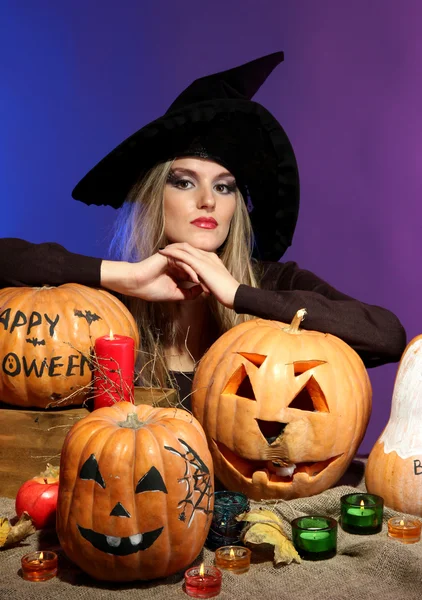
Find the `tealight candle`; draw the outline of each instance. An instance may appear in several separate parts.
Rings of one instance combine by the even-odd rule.
[[[249,501],[246,495],[240,492],[228,491],[219,491],[214,493],[214,505],[212,521],[206,541],[206,545],[209,549],[214,550],[224,546],[241,544],[241,533],[245,523],[236,520],[237,516],[249,510]]]
[[[213,566],[206,566],[202,563],[200,567],[193,567],[187,570],[184,575],[185,589],[187,595],[196,598],[210,598],[218,595],[221,590],[222,574],[220,570]]]
[[[121,335],[114,334],[110,330],[110,335],[100,337],[95,340],[95,354],[97,365],[94,371],[94,409],[100,408],[106,406],[111,406],[115,403],[122,400],[134,403],[134,373],[135,351],[134,339],[130,337]]]
[[[345,532],[364,535],[379,533],[382,529],[383,507],[383,498],[374,494],[356,493],[352,493],[341,497],[341,527]]]
[[[421,521],[415,519],[396,517],[388,519],[388,536],[401,542],[408,544],[418,542],[421,536]]]
[[[21,561],[22,571],[22,575],[24,579],[35,582],[45,581],[54,577],[57,573],[57,553],[50,551],[42,551],[40,552],[33,552],[22,557]]]
[[[251,552],[249,548],[238,546],[223,546],[225,547],[218,548],[215,553],[215,562],[217,567],[228,570],[234,573],[239,574],[247,572],[250,568]]]
[[[329,517],[316,515],[312,516],[298,517],[291,522],[293,543],[299,555],[306,560],[322,560],[330,558],[336,555],[337,543],[337,521]]]

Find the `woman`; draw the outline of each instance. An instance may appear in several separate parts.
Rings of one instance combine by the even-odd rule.
[[[353,347],[368,367],[399,360],[406,343],[405,333],[398,319],[386,309],[361,303],[339,292],[310,272],[299,269],[295,263],[276,263],[291,242],[297,219],[299,200],[298,170],[292,147],[282,127],[266,109],[250,100],[273,69],[284,58],[280,51],[236,68],[194,81],[174,102],[164,116],[139,130],[109,154],[82,179],[73,191],[73,197],[89,204],[107,204],[120,209],[112,246],[115,260],[103,260],[70,253],[56,244],[33,244],[17,239],[0,240],[0,282],[1,286],[50,284],[55,286],[69,281],[103,287],[119,294],[135,316],[141,332],[140,381],[143,385],[172,385],[176,379],[182,399],[187,396],[195,364],[218,336],[238,323],[255,316],[289,322],[299,308],[305,307],[309,313],[302,327],[335,334]]]

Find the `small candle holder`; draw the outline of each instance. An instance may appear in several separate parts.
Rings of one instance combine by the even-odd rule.
[[[250,568],[251,550],[248,548],[240,546],[225,546],[217,549],[215,553],[215,565],[221,569],[229,570],[233,573],[240,574],[247,572]]]
[[[336,556],[337,544],[337,533],[338,525],[336,519],[324,516],[316,515],[310,516],[298,517],[291,522],[293,543],[300,557],[306,560],[311,560],[315,561],[328,559]]]
[[[217,568],[213,566],[205,566],[201,565],[200,567],[192,567],[185,572],[184,577],[185,593],[191,597],[198,598],[210,598],[218,595],[221,591],[222,575],[221,571]]]
[[[421,529],[422,525],[420,520],[403,517],[393,517],[388,520],[388,537],[395,539],[403,543],[408,544],[419,542],[421,535]]]
[[[341,497],[341,526],[343,530],[349,533],[361,535],[369,535],[379,533],[382,529],[383,510],[384,502],[382,497],[373,494],[359,493],[352,493]]]
[[[28,581],[39,582],[48,580],[56,576],[57,572],[57,565],[58,561],[56,553],[51,551],[36,551],[28,554],[22,557],[21,562],[23,578]]]
[[[213,516],[209,532],[206,541],[207,548],[214,551],[219,547],[242,544],[240,536],[245,523],[236,521],[237,516],[249,510],[249,501],[246,495],[240,492],[226,491],[219,491],[214,493],[214,505]]]

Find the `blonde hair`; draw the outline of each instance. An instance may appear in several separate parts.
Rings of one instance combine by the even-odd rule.
[[[144,260],[166,245],[165,227],[163,205],[164,191],[173,161],[168,161],[156,165],[134,185],[127,200],[120,210],[110,248],[111,258],[134,262]],[[164,387],[172,385],[168,377],[164,354],[165,345],[181,343],[176,320],[178,309],[177,303],[150,302],[134,297],[125,297],[124,300],[136,320],[140,332],[141,342],[140,356],[138,361],[139,377],[138,385],[157,387]],[[237,188],[236,193],[236,206],[227,239],[218,253],[224,265],[237,281],[257,288],[257,281],[251,258],[254,240],[252,227],[245,202],[241,193]],[[215,322],[215,339],[220,335],[237,324],[250,319],[250,315],[239,315],[221,304],[211,294],[208,298],[209,308]]]

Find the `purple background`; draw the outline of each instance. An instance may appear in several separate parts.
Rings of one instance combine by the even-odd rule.
[[[357,0],[350,2],[335,0],[228,0],[211,2],[156,0],[101,2],[96,0],[34,1],[3,0],[0,7],[1,39],[0,113],[1,117],[1,207],[0,236],[19,236],[35,242],[56,241],[75,251],[104,257],[115,212],[112,208],[88,207],[71,199],[71,190],[80,177],[120,141],[165,111],[178,92],[198,76],[228,68],[276,50],[285,50],[285,60],[256,96],[283,124],[295,149],[301,173],[301,212],[294,242],[284,257],[312,270],[339,289],[366,302],[383,305],[396,313],[405,325],[409,339],[420,333],[419,312],[421,285],[418,278],[421,252],[420,217],[422,140],[421,131],[422,86],[420,72],[422,7],[419,0]],[[389,417],[396,365],[388,365],[370,371],[374,392],[373,414],[360,452],[369,452]]]

